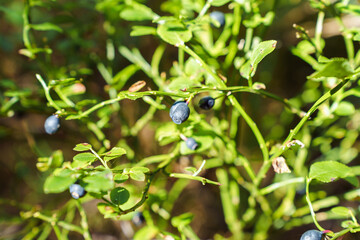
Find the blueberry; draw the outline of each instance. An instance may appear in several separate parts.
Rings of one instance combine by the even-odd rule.
[[[190,110],[186,102],[184,101],[178,101],[174,103],[170,109],[170,116],[174,123],[179,124],[180,124],[187,120],[189,116],[190,112]]]
[[[187,138],[186,143],[187,147],[192,150],[194,150],[198,148],[198,144],[194,138]]]
[[[137,212],[137,214],[136,212],[132,219],[132,223],[133,222],[135,226],[141,226],[145,221],[145,219],[142,213],[141,212]]]
[[[199,107],[205,110],[209,110],[210,109],[214,106],[215,102],[215,99],[210,96],[207,96],[200,99],[199,103]]]
[[[86,193],[85,189],[80,185],[76,183],[74,184],[72,184],[69,188],[70,193],[71,195],[74,199],[78,199],[84,196]]]
[[[300,240],[321,240],[322,238],[322,234],[323,236],[322,232],[321,232],[317,230],[310,230],[306,231],[301,237]]]
[[[210,17],[211,19],[216,21],[219,22],[221,28],[222,27],[225,25],[225,17],[223,13],[219,11],[215,11],[210,13]]]
[[[60,121],[58,116],[57,115],[53,115],[49,117],[45,120],[44,126],[46,133],[51,134],[53,134],[59,129],[60,125]]]

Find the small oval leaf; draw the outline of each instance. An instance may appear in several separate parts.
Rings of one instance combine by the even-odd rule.
[[[323,162],[318,162],[313,164],[310,168],[310,170],[309,177],[312,179],[316,179],[322,182],[328,183],[334,181],[338,178],[345,178],[351,174],[351,168],[341,163],[334,161],[321,161]]]
[[[130,196],[129,191],[126,189],[122,187],[118,187],[114,189],[113,189],[110,194],[110,198],[113,203],[119,205],[123,204],[127,202]]]
[[[91,148],[93,147],[89,144],[87,143],[80,143],[78,144],[77,144],[73,150],[76,151],[86,151],[90,149]]]

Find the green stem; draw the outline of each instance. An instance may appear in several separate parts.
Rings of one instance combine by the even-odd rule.
[[[253,37],[253,28],[247,28],[246,31],[245,43],[244,50],[242,50],[246,53],[250,51],[252,39]]]
[[[348,33],[347,28],[343,22],[340,15],[336,15],[335,18],[341,27],[341,31],[343,32],[343,36],[347,53],[348,57],[349,60],[352,65],[354,64],[354,47],[352,39],[352,35]],[[338,11],[334,10],[334,14],[337,14],[337,12]],[[344,34],[345,31],[345,36]]]
[[[155,106],[150,106],[149,110],[139,119],[136,122],[134,126],[130,129],[130,133],[132,136],[136,136],[141,129],[153,118],[155,113],[157,109]],[[157,102],[159,103],[158,100]]]
[[[36,74],[36,77],[41,84],[45,92],[45,95],[48,102],[50,106],[54,107],[56,110],[60,111],[61,109],[53,100],[51,97],[50,93],[50,89],[46,84],[44,80],[41,76],[42,75]]]
[[[350,231],[350,229],[345,229],[341,231],[334,234],[334,236],[330,239],[333,240],[334,240],[338,238],[339,237],[344,235]]]
[[[91,235],[89,231],[89,228],[86,214],[82,206],[80,201],[78,200],[77,199],[76,204],[78,209],[81,217],[81,219],[80,223],[83,230],[83,236],[85,240],[90,240],[92,239]]]
[[[179,67],[182,72],[184,69],[184,50],[182,48],[178,48],[178,55]]]
[[[12,97],[11,99],[1,106],[0,111],[2,113],[6,113],[11,107],[13,105],[20,100],[19,99],[19,98],[15,96],[16,97]]]
[[[248,84],[249,88],[252,88],[253,84],[252,78],[250,74],[249,76],[248,80]]]
[[[203,186],[204,185],[207,183],[209,184],[220,185],[218,186],[222,185],[218,182],[213,181],[199,176],[194,176],[186,174],[178,173],[171,173],[170,172],[169,177],[172,177],[182,179],[187,179],[194,180],[202,182]]]
[[[228,69],[233,63],[233,61],[238,51],[238,44],[237,37],[239,33],[241,26],[242,17],[241,14],[241,5],[238,3],[234,2],[235,5],[234,10],[234,22],[232,28],[232,38],[229,45],[228,49],[228,53],[225,59],[224,64],[224,69]]]
[[[203,161],[201,165],[197,171],[193,174],[193,176],[197,176],[202,170],[205,165],[206,161],[207,160],[203,160]]]
[[[23,25],[24,23],[23,30],[23,38],[24,44],[27,49],[32,49],[30,39],[29,40],[30,22],[29,18],[30,12],[30,7],[29,0],[25,0],[23,14],[22,13],[23,21]]]
[[[106,161],[105,161],[98,155],[96,151],[94,151],[91,147],[90,150],[101,162],[105,168],[109,169],[108,165],[107,165]]]
[[[98,124],[96,124],[92,122],[88,122],[87,125],[88,129],[91,131],[92,131],[99,141],[103,141],[105,139],[105,135],[97,125]]]
[[[313,221],[316,226],[320,231],[324,231],[325,229],[320,226],[316,219],[316,216],[312,206],[309,194],[309,187],[311,180],[312,179],[306,178],[306,200],[308,204]]]
[[[95,105],[89,109],[76,116],[73,117],[73,119],[79,119],[83,117],[87,116],[91,113],[107,105],[123,100],[125,98],[120,97],[116,97],[118,98],[112,99],[107,100]]]
[[[127,213],[135,211],[136,209],[143,205],[143,204],[146,200],[148,197],[148,192],[152,182],[155,176],[160,170],[161,169],[158,169],[152,173],[147,179],[147,182],[145,186],[142,194],[142,198],[132,207],[128,209],[122,211],[121,214],[127,214]]]
[[[37,218],[47,222],[51,224],[52,226],[57,225],[64,228],[68,230],[77,232],[81,234],[83,234],[83,229],[78,226],[72,224],[64,221],[60,221],[57,219],[56,218],[47,216],[39,212],[34,212],[32,216],[35,218]]]
[[[299,178],[294,178],[290,179],[280,182],[274,183],[266,187],[262,188],[259,192],[261,195],[265,195],[270,193],[281,187],[286,186],[292,184],[299,183],[303,183],[305,179],[304,177],[297,177]]]
[[[359,225],[357,220],[352,210],[349,209],[349,213],[353,222],[357,225]]]
[[[68,106],[75,107],[75,104],[65,95],[64,95],[59,87],[55,87],[54,89],[57,94],[60,98],[60,99],[64,101]]]
[[[57,236],[58,239],[62,240],[63,239],[61,233],[61,232],[58,226],[56,224],[52,226],[56,236]]]
[[[200,12],[196,19],[199,19],[205,15],[205,14],[211,6],[211,4],[213,0],[208,0]]]
[[[189,225],[185,226],[184,226],[182,230],[184,232],[185,236],[189,237],[188,238],[188,239],[193,240],[200,240],[196,234],[193,230]]]
[[[300,130],[304,125],[310,118],[312,114],[313,113],[317,110],[320,105],[327,100],[342,88],[349,80],[342,80],[338,85],[326,93],[315,102],[305,115],[296,126],[293,130],[290,130],[290,132],[286,139],[284,141],[281,147],[273,154],[271,158],[264,162],[258,173],[255,181],[255,185],[258,186],[263,178],[264,178],[271,165],[273,159],[274,159],[279,156],[289,148],[285,145],[290,141],[293,140],[294,137]]]
[[[141,97],[152,95],[157,96],[167,96],[171,97],[184,98],[188,97],[191,93],[180,92],[174,93],[170,92],[158,91],[146,91],[142,92],[135,92],[131,93],[127,92],[122,92],[118,93],[121,94],[116,98],[107,100],[99,103],[95,105],[89,109],[77,115],[71,116],[67,119],[79,119],[87,116],[93,112],[105,106],[122,100],[127,98],[132,99],[137,96],[140,98]]]
[[[325,16],[325,13],[322,11],[321,10],[318,14],[317,23],[316,21],[315,36],[315,45],[317,50],[316,52],[320,54],[322,53],[321,46],[321,36],[323,28],[323,24]]]
[[[257,140],[263,155],[264,161],[268,161],[269,155],[268,150],[266,146],[265,141],[257,126],[247,113],[245,111],[233,95],[231,95],[228,97],[231,103],[239,112],[253,132]],[[186,52],[197,60],[200,64],[217,82],[219,87],[226,87],[226,85],[216,73],[193,51],[188,47],[184,45],[180,45],[179,47],[184,49],[185,53]]]

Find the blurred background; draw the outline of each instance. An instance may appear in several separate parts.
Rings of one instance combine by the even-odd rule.
[[[154,36],[130,37],[131,23],[119,19],[115,1],[85,0],[31,1],[40,4],[29,11],[32,23],[50,22],[60,26],[60,30],[44,31],[33,31],[32,35],[39,47],[51,49],[52,54],[38,54],[33,60],[24,55],[23,25],[24,0],[0,0],[0,163],[0,239],[21,239],[22,234],[30,231],[40,223],[25,224],[19,213],[35,207],[50,212],[64,205],[69,198],[68,192],[44,195],[43,186],[46,175],[37,169],[37,157],[49,157],[55,149],[62,149],[65,160],[70,161],[75,154],[72,149],[78,143],[91,139],[97,148],[102,144],[82,121],[61,121],[61,129],[54,135],[50,136],[45,133],[43,125],[46,118],[55,112],[48,106],[42,89],[34,74],[40,74],[47,79],[59,79],[73,77],[84,80],[71,91],[85,94],[86,98],[93,99],[97,102],[109,98],[106,89],[107,84],[99,70],[99,61],[111,66],[116,74],[130,63],[116,51],[112,61],[108,60],[109,43],[117,47],[123,45],[129,48],[137,47],[146,60],[150,61],[153,54],[160,41]],[[306,28],[311,36],[314,32],[317,15],[307,1],[295,0],[280,0],[277,4],[274,23],[264,33],[264,40],[273,39],[279,41],[276,50],[263,61],[254,80],[264,83],[268,91],[289,99],[296,98],[309,103],[318,97],[315,93],[299,96],[303,91],[306,78],[314,69],[289,51],[298,43],[292,25],[296,23]],[[125,126],[132,126],[147,110],[142,101],[123,101],[119,104],[123,110],[120,116],[112,116],[103,131],[110,144],[123,139],[132,150],[127,157],[137,160],[167,151],[168,147],[160,147],[153,139],[157,125],[169,120],[167,111],[156,112],[155,118],[159,123],[147,124],[137,135],[124,137]],[[215,233],[226,236],[228,230],[222,212],[219,190],[214,186],[202,186],[197,181],[189,184],[174,205],[172,216],[188,211],[194,212],[195,216],[192,227],[201,239],[213,238]],[[267,140],[277,141],[283,139],[298,120],[292,114],[285,112],[283,106],[277,102],[244,94],[241,99],[247,111],[259,126]],[[105,220],[96,207],[97,201],[89,201],[85,206],[94,239],[126,239],[124,232],[124,225],[121,221]],[[324,37],[326,41],[325,57],[346,57],[346,50],[337,24],[331,19],[324,24]],[[249,130],[245,130],[239,137],[242,153],[255,161],[260,154],[255,138]],[[173,61],[177,61],[177,49],[168,45],[159,68],[168,73]],[[289,231],[276,231],[270,239],[298,239],[307,226]],[[167,6],[161,0],[155,0],[145,3],[159,15],[167,15],[164,10]],[[134,82],[148,78],[139,71],[124,85],[125,90]],[[360,19],[348,16],[344,22],[350,26],[360,26]],[[347,184],[340,184],[339,191],[346,191]],[[207,177],[214,179],[215,173],[209,170]],[[215,9],[226,13],[230,10],[224,7]],[[170,186],[174,182],[165,179],[166,183]],[[81,239],[77,234],[70,239]],[[327,227],[332,228],[332,222],[328,222]],[[239,85],[245,84],[244,80],[240,80]],[[55,235],[50,235],[50,239],[55,239]],[[136,232],[137,227],[132,226]]]

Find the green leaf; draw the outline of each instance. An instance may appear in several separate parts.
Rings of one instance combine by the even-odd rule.
[[[130,175],[131,179],[138,181],[144,181],[145,179],[145,174],[141,171],[134,171],[130,170]]]
[[[144,173],[146,173],[150,171],[149,168],[145,167],[135,167],[131,168],[130,172],[133,171],[140,171]]]
[[[335,115],[336,114],[340,116],[347,116],[351,115],[355,113],[355,108],[353,104],[349,102],[345,101],[341,101],[343,102],[340,102],[335,111]]]
[[[119,215],[117,210],[118,209],[113,206],[107,203],[99,203],[97,206],[98,209],[100,213],[102,213],[104,216],[104,218],[108,218],[117,219],[118,215]]]
[[[110,151],[109,151],[101,155],[104,156],[104,160],[107,161],[111,160],[115,158],[121,157],[122,155],[126,154],[126,150],[123,148],[117,147],[112,148]]]
[[[160,125],[157,129],[155,135],[155,140],[156,138],[160,145],[161,146],[163,146],[168,144],[179,140],[179,132],[176,126],[172,122],[168,122]]]
[[[212,6],[216,6],[217,7],[222,6],[230,2],[232,0],[213,0],[211,3]]]
[[[122,187],[117,187],[112,190],[110,194],[110,198],[113,203],[119,205],[123,204],[127,202],[130,196],[130,194],[128,190]]]
[[[35,24],[31,24],[30,27],[35,30],[40,31],[47,31],[54,30],[52,31],[62,32],[63,30],[61,28],[54,24],[47,22],[45,23]]]
[[[181,23],[177,21],[170,21],[172,22],[167,22],[163,24],[159,24],[157,29],[157,33],[164,41],[176,46],[181,45],[182,45],[186,42],[190,41],[192,37],[192,32],[186,27]]]
[[[265,41],[258,44],[253,51],[249,60],[240,70],[240,74],[245,78],[248,79],[251,75],[251,78],[255,74],[258,64],[269,54],[275,49],[277,42],[278,41],[272,40],[268,40],[270,41]]]
[[[360,41],[360,33],[358,33],[354,36],[353,40],[356,41]]]
[[[360,184],[359,185],[359,181],[357,177],[355,176],[350,176],[343,179],[345,180],[351,184],[355,187],[358,188]]]
[[[31,96],[32,92],[30,89],[20,89],[22,90],[6,91],[4,94],[5,96],[10,97],[24,97]]]
[[[204,75],[203,70],[203,69],[199,63],[192,57],[189,57],[185,64],[185,71],[186,75],[190,76],[190,77],[195,79],[195,81],[200,81],[200,78]]]
[[[156,35],[156,28],[147,26],[133,26],[132,29],[131,33],[130,31],[130,36],[137,36],[152,35]]]
[[[358,224],[353,222],[354,221],[349,220],[345,220],[347,221],[343,221],[341,224],[341,227],[344,228],[354,228],[358,227]]]
[[[63,159],[63,154],[61,150],[57,150],[53,152],[53,153],[50,157],[46,158],[38,158],[38,162],[36,163],[36,167],[41,171],[43,172],[48,170],[50,168],[57,168],[61,166],[63,162],[64,158]]]
[[[89,152],[85,152],[87,153],[80,153],[74,156],[73,159],[74,161],[78,161],[90,163],[94,161],[96,158],[97,157],[93,154]]]
[[[117,174],[114,176],[114,181],[117,183],[122,183],[129,179],[129,175],[125,174],[119,174],[121,173]]]
[[[349,213],[350,211],[351,210],[345,207],[339,206],[332,208],[331,211],[332,212],[340,216],[342,216],[346,217],[350,215]]]
[[[53,87],[58,86],[67,86],[72,85],[76,83],[80,83],[81,81],[81,80],[74,78],[65,78],[67,79],[54,80],[50,80],[49,82],[49,86]]]
[[[214,139],[212,135],[199,135],[202,133],[198,132],[200,133],[195,133],[191,136],[195,139],[199,146],[198,147],[196,150],[192,150],[188,148],[185,141],[181,141],[180,146],[180,153],[183,155],[192,154],[196,152],[202,152],[207,150],[213,145],[213,141]]]
[[[85,185],[85,190],[89,192],[93,192],[98,193],[102,191],[107,191],[113,188],[114,184],[111,170],[108,169],[100,172],[96,172],[91,175],[84,178],[83,179],[84,182],[88,184]]]
[[[208,184],[212,184],[220,186],[221,184],[218,182],[213,181],[199,176],[193,176],[188,174],[178,173],[172,173],[168,176],[181,179],[188,179],[192,180],[199,181],[204,185],[208,183]]]
[[[357,16],[360,16],[360,6],[355,4],[345,4],[347,5],[343,4],[345,3],[339,2],[336,4],[336,8],[340,10],[341,12],[346,13]]]
[[[58,168],[54,170],[53,175],[56,176],[67,177],[71,177],[71,176],[74,172],[71,170],[67,168]]]
[[[150,8],[144,5],[137,3],[133,1],[132,3],[131,1],[131,6],[129,6],[125,8],[120,13],[120,17],[128,21],[136,21],[153,20],[157,18],[159,16],[153,12]]]
[[[183,170],[193,173],[194,173],[198,170],[194,167],[187,167]]]
[[[151,240],[156,238],[158,233],[159,233],[159,229],[155,226],[145,226],[143,227],[135,233],[134,238],[134,240]]]
[[[334,181],[338,178],[345,178],[351,174],[351,168],[341,163],[334,161],[321,161],[323,162],[318,162],[311,165],[310,170],[309,177],[312,179],[316,179],[322,182],[328,183]]]
[[[194,215],[191,213],[184,213],[184,214],[174,217],[171,219],[171,223],[174,227],[181,228],[185,226],[190,224],[192,222]]]
[[[91,149],[89,148],[93,148],[92,147],[90,144],[86,143],[79,143],[81,144],[77,144],[73,150],[76,151],[86,151]]]
[[[322,65],[319,70],[314,73],[307,78],[315,80],[322,78],[327,77],[333,77],[341,79],[349,78],[350,77],[355,73],[353,69],[347,59],[339,58],[332,58],[334,59],[330,59],[330,61]]]
[[[30,49],[21,49],[19,50],[19,54],[21,54],[30,58],[33,59],[36,57],[36,54],[44,52],[48,54],[52,54],[52,49],[48,48],[34,48]]]
[[[59,193],[64,191],[72,184],[77,180],[70,177],[66,177],[60,176],[50,175],[46,180],[44,184],[44,192],[47,193]]]
[[[167,87],[170,91],[175,91],[183,89],[193,87],[202,85],[195,79],[194,79],[187,77],[176,77],[178,78],[173,78],[170,83]]]

